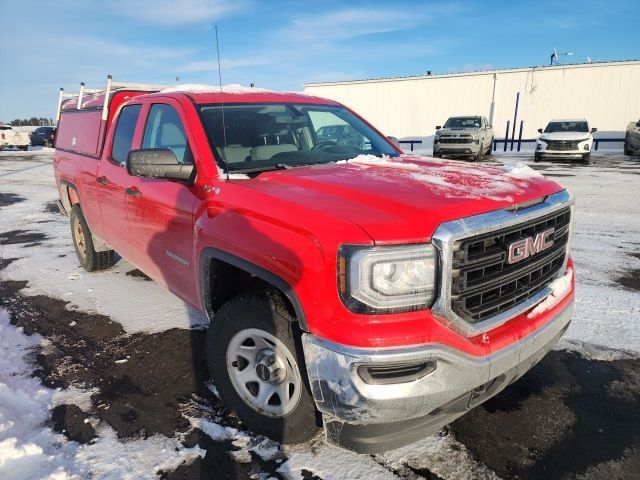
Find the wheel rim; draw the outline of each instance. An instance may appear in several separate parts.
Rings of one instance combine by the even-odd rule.
[[[74,239],[78,250],[83,258],[87,257],[86,256],[86,244],[84,232],[80,223],[78,219],[76,218],[73,223],[73,229]]]
[[[282,417],[291,412],[297,405],[301,396],[302,382],[298,366],[294,356],[284,344],[273,335],[265,331],[254,328],[242,330],[234,335],[227,347],[226,362],[227,371],[232,384],[239,395],[252,409],[266,416],[273,417]]]

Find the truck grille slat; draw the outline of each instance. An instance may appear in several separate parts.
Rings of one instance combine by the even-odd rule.
[[[569,237],[570,225],[570,209],[566,208],[558,212],[537,218],[521,224],[462,239],[456,242],[453,247],[451,287],[451,307],[454,312],[469,323],[476,323],[510,309],[541,291],[560,271],[564,264]],[[555,228],[553,238],[553,246],[516,263],[508,264],[507,259],[508,248],[511,243],[527,237],[531,237],[551,227]]]

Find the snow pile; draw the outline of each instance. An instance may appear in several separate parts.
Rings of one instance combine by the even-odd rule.
[[[521,179],[544,178],[543,175],[538,172],[522,162],[517,162],[515,163],[505,163],[503,167],[508,177]]]
[[[181,84],[164,89],[158,92],[162,94],[167,93],[203,93],[201,94],[209,93],[213,94],[218,93],[224,93],[243,94],[248,93],[273,92],[269,90],[255,87],[248,87],[238,84],[228,84],[221,87],[217,86],[202,84]]]
[[[527,318],[533,318],[551,309],[560,303],[564,299],[571,289],[573,277],[573,268],[568,268],[565,274],[548,285],[552,292],[527,315]]]

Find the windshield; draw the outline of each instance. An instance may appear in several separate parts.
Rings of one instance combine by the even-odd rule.
[[[223,109],[220,105],[200,107],[201,117],[210,140],[227,171],[256,171],[338,161],[355,157],[361,154],[399,156],[398,152],[381,136],[365,123],[344,108],[336,106],[295,104],[226,104]],[[223,117],[225,129],[223,134]]]
[[[446,122],[444,126],[446,128],[481,128],[481,121],[480,117],[450,117]]]
[[[568,132],[589,132],[587,121],[569,121],[567,122],[550,122],[545,129],[543,133]]]

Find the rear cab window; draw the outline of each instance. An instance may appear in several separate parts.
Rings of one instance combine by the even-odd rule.
[[[128,155],[131,150],[137,122],[141,111],[141,105],[137,104],[125,106],[118,117],[113,142],[111,154],[109,158],[112,162],[121,166],[125,165]]]

